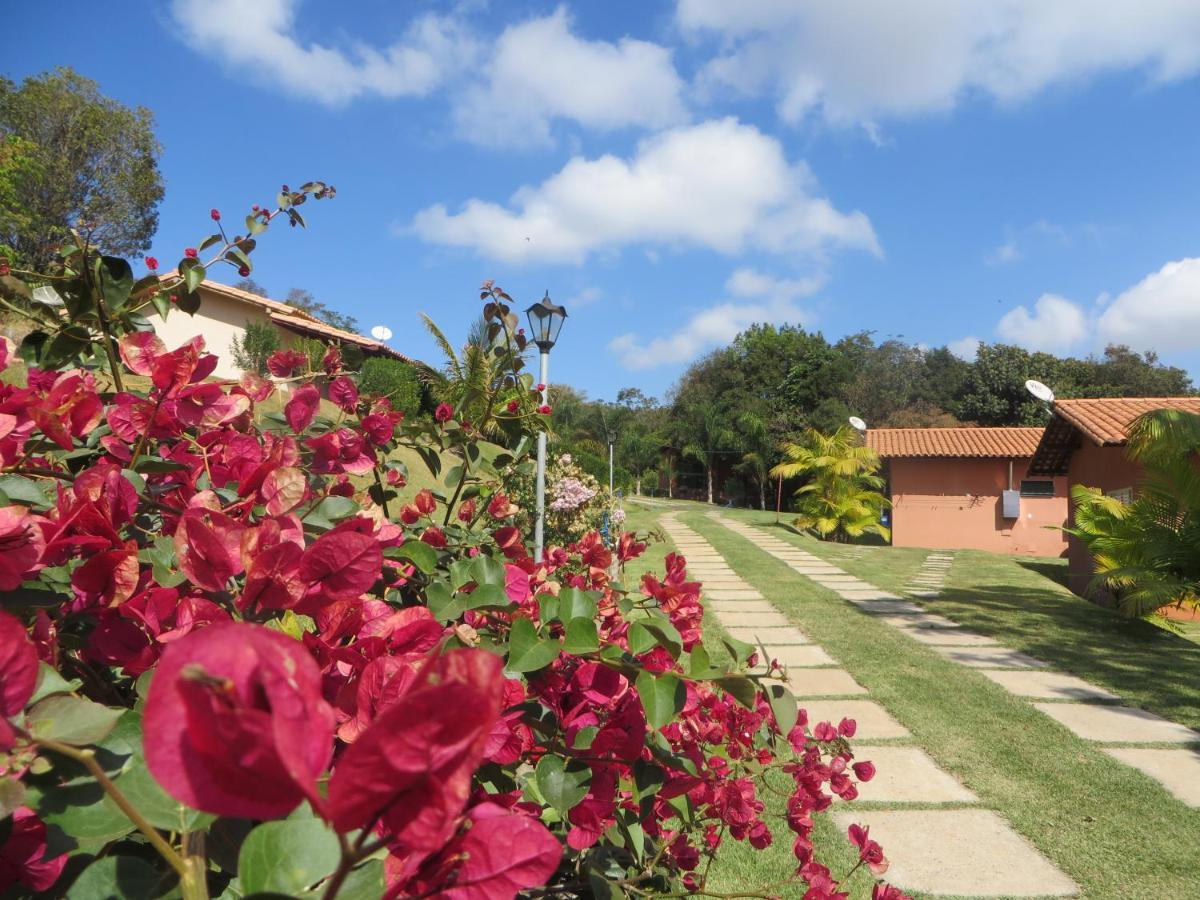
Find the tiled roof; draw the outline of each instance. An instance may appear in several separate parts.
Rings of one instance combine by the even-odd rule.
[[[884,458],[913,457],[949,457],[1018,458],[1031,457],[1038,445],[1043,429],[1038,427],[952,427],[948,428],[893,428],[871,429],[866,432],[866,444]]]
[[[1170,408],[1200,413],[1200,397],[1175,397],[1171,398],[1113,398],[1057,400],[1054,404],[1054,414],[1047,427],[1028,470],[1030,475],[1063,475],[1067,473],[1072,455],[1085,438],[1100,446],[1119,446],[1125,444],[1129,426],[1137,417],[1156,409]]]
[[[1098,445],[1120,445],[1126,442],[1128,429],[1131,423],[1141,415],[1157,409],[1176,409],[1200,414],[1200,397],[1169,397],[1165,398],[1125,398],[1071,399],[1057,400],[1054,405],[1055,414],[1068,422]]]

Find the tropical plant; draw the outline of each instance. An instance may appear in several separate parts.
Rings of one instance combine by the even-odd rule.
[[[220,382],[200,336],[175,349],[165,347],[138,310],[195,310],[207,268],[223,259],[245,269],[250,246],[222,235],[212,261],[187,251],[174,277],[134,279],[129,264],[79,243],[48,274],[16,269],[0,274],[4,294],[23,296],[38,328],[21,342],[29,384],[0,386],[0,592],[0,746],[7,764],[0,794],[0,892],[86,897],[207,896],[392,897],[507,900],[527,890],[544,897],[674,896],[706,892],[707,861],[729,840],[764,848],[784,825],[797,863],[786,882],[742,892],[757,897],[840,889],[812,847],[815,820],[875,772],[870,762],[853,762],[851,720],[807,724],[775,663],[756,665],[755,647],[725,638],[729,666],[714,665],[702,641],[701,585],[688,579],[684,558],[669,554],[664,576],[611,577],[646,547],[628,532],[606,547],[595,532],[533,560],[502,477],[530,464],[531,437],[546,428],[507,295],[490,283],[482,290],[487,335],[471,423],[444,401],[432,419],[405,420],[387,402],[365,396],[333,347],[316,373],[294,348],[271,355],[267,371],[293,385],[281,415],[260,409],[275,387],[257,374]],[[314,182],[247,218],[255,234],[331,188]],[[437,485],[402,498],[404,472],[389,457],[399,446],[420,455]],[[848,832],[863,872],[886,868],[880,846],[855,825]],[[29,289],[50,279],[65,303],[43,311]],[[782,822],[764,818],[766,786],[788,798]],[[324,415],[315,376],[325,380],[337,420]],[[0,371],[12,360],[8,340],[0,342]]]
[[[766,494],[767,484],[771,476],[772,460],[778,457],[777,444],[770,433],[767,423],[762,417],[751,412],[745,412],[738,418],[737,423],[744,447],[741,458],[734,468],[752,481],[757,491],[760,510],[766,510]]]
[[[681,420],[677,423],[682,455],[698,461],[704,469],[706,481],[706,495],[708,504],[714,503],[714,472],[718,454],[729,447],[736,439],[736,434],[727,417],[715,401],[708,399],[693,402],[683,408]]]
[[[414,366],[401,360],[381,356],[366,358],[361,369],[360,386],[363,392],[387,398],[395,409],[403,411],[408,415],[414,415],[419,411],[421,400],[421,387]]]
[[[270,356],[280,349],[280,339],[277,329],[269,323],[258,323],[247,321],[242,336],[233,338],[230,347],[235,364],[244,371],[264,375],[268,374],[267,361]]]
[[[160,148],[153,130],[153,115],[145,108],[130,109],[100,93],[97,84],[66,67],[27,78],[20,86],[0,77],[0,243],[12,246],[20,263],[42,269],[52,260],[54,246],[71,243],[72,229],[104,252],[126,255],[147,250],[158,225],[157,207],[164,193],[157,162]]]
[[[1104,494],[1099,488],[1077,485],[1073,488],[1074,526],[1065,530],[1082,541],[1092,555],[1095,573],[1092,587],[1105,589],[1115,598],[1119,612],[1132,617],[1150,616],[1167,606],[1196,608],[1200,603],[1200,470],[1196,465],[1200,444],[1200,416],[1182,411],[1163,409],[1142,416],[1129,428],[1128,455],[1143,466],[1143,476],[1129,502]]]
[[[782,448],[786,461],[770,469],[771,476],[787,478],[803,477],[807,481],[796,490],[796,527],[809,531],[822,539],[843,542],[859,538],[868,533],[875,533],[888,540],[890,530],[881,523],[881,513],[891,504],[880,491],[886,482],[879,474],[880,462],[878,455],[863,444],[857,432],[844,425],[829,435],[810,428],[805,431],[799,441],[786,443]]]

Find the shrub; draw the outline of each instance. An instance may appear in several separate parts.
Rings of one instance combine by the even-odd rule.
[[[635,586],[609,576],[646,549],[628,532],[607,549],[593,532],[539,560],[531,559],[517,509],[502,491],[501,471],[523,466],[546,417],[529,408],[528,378],[508,296],[488,282],[484,312],[505,336],[489,349],[486,408],[497,419],[464,425],[448,405],[432,420],[403,420],[388,404],[366,397],[334,353],[321,360],[339,421],[325,419],[300,353],[281,351],[267,361],[275,377],[300,378],[280,416],[254,414],[274,386],[253,374],[232,385],[205,380],[215,363],[200,338],[169,349],[135,315],[150,303],[174,315],[169,296],[191,310],[206,267],[231,256],[242,269],[254,245],[221,242],[207,265],[189,252],[176,280],[134,279],[126,262],[67,247],[57,289],[69,295],[66,318],[50,310],[20,348],[35,367],[27,387],[0,386],[0,408],[13,421],[0,440],[0,592],[0,749],[7,754],[2,890],[85,896],[140,896],[177,889],[185,900],[237,895],[468,897],[506,900],[527,889],[558,898],[703,892],[705,861],[730,839],[765,848],[785,824],[798,863],[789,892],[837,890],[827,868],[812,856],[813,819],[874,773],[870,763],[851,763],[853,722],[806,724],[777,666],[756,666],[753,646],[726,638],[730,667],[714,665],[702,643],[700,589],[677,554]],[[420,454],[446,489],[398,502],[400,475],[386,460],[400,444]],[[332,194],[318,182],[281,195],[281,209],[251,215],[257,235],[305,199]],[[847,835],[871,872],[886,867],[879,846],[855,825]],[[786,821],[766,821],[761,796],[769,777],[775,794],[788,783]],[[128,371],[150,387],[125,390]],[[14,349],[2,341],[0,370]]]
[[[412,366],[400,360],[387,357],[376,356],[367,358],[362,365],[360,380],[360,387],[365,393],[386,397],[391,401],[393,407],[404,412],[408,415],[415,415],[421,408],[421,385]]]
[[[247,321],[241,338],[235,337],[231,344],[231,351],[235,364],[244,371],[262,375],[267,375],[266,361],[274,353],[280,349],[281,343],[277,329],[269,323],[256,323]]]

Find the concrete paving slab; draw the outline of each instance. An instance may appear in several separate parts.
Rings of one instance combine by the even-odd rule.
[[[855,576],[847,574],[814,575],[813,580],[823,584],[837,584],[860,585],[864,586],[864,589],[870,589],[872,586]]]
[[[1070,896],[1078,893],[1076,884],[1019,835],[996,813],[982,809],[954,810],[854,810],[835,813],[835,821],[843,832],[854,822],[869,827],[871,838],[880,842],[890,862],[886,880],[907,891],[974,897],[1029,897]]]
[[[771,612],[752,612],[724,613],[718,614],[718,618],[724,623],[737,627],[785,627],[790,624],[788,619],[776,610]]]
[[[1200,753],[1186,749],[1106,748],[1105,752],[1124,763],[1138,769],[1161,784],[1175,797],[1189,806],[1200,807]]]
[[[771,612],[776,610],[767,600],[717,600],[705,603],[706,607],[717,613],[724,613],[735,614],[745,612]]]
[[[915,640],[928,645],[943,646],[994,646],[999,644],[995,638],[977,634],[960,628],[956,629],[911,628],[904,631]]]
[[[934,646],[933,649],[955,662],[973,668],[1007,668],[1011,669],[1048,667],[1048,663],[1020,652],[1001,647],[962,648],[946,646]]]
[[[822,648],[814,644],[805,645],[779,646],[773,646],[767,643],[766,647],[769,658],[776,660],[789,669],[836,665],[836,661]],[[764,665],[768,661],[760,660]]]
[[[909,590],[908,593],[916,597],[930,599],[940,596],[940,591],[918,590]]]
[[[848,598],[861,610],[867,613],[898,614],[905,613],[921,613],[920,607],[899,599],[868,599],[856,600],[852,598]]]
[[[879,620],[895,627],[918,629],[950,629],[961,628],[960,624],[944,617],[938,615],[926,613],[918,613],[906,615],[885,615],[879,616]]]
[[[855,681],[849,673],[840,669],[796,669],[789,671],[788,685],[798,698],[824,696],[846,696],[866,694],[867,690]]]
[[[943,770],[921,748],[896,746],[863,746],[854,744],[855,761],[872,761],[876,767],[876,775],[870,782],[858,782],[858,801],[892,803],[972,803],[978,801],[976,795]]]
[[[1118,706],[1103,706],[1074,703],[1033,703],[1035,707],[1084,739],[1104,743],[1143,743],[1166,742],[1177,743],[1200,742],[1200,733],[1140,709]]]
[[[798,629],[792,627],[770,626],[753,626],[737,624],[726,625],[722,622],[725,630],[730,636],[742,641],[757,645],[761,643],[771,646],[812,644],[811,639]]]
[[[1080,700],[1118,700],[1118,696],[1074,676],[1056,672],[1018,669],[1014,670],[983,670],[982,674],[1015,695],[1041,699]]]
[[[749,587],[740,589],[716,588],[705,591],[705,595],[714,600],[754,600],[763,599],[762,594],[758,591]]]
[[[855,740],[874,740],[909,737],[911,733],[900,724],[880,705],[870,700],[854,699],[821,700],[816,699],[806,699],[799,704],[807,711],[810,726],[826,720],[836,725],[843,718],[850,718],[857,724]]]
[[[874,601],[885,600],[899,602],[903,602],[901,596],[879,589],[865,589],[849,588],[837,592],[846,599],[853,601]],[[916,611],[920,611],[920,607],[913,607]],[[912,608],[912,604],[904,604]]]

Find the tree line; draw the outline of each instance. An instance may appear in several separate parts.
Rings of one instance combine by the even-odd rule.
[[[1050,385],[1058,397],[1179,396],[1196,392],[1186,371],[1161,364],[1154,352],[1138,353],[1123,345],[1110,345],[1099,355],[1066,358],[1004,344],[980,344],[975,360],[963,360],[944,347],[926,348],[893,338],[879,340],[868,330],[833,341],[797,326],[754,325],[728,344],[693,363],[661,402],[636,388],[621,389],[614,401],[592,400],[570,387],[554,388],[555,440],[582,455],[584,466],[607,479],[607,446],[614,448],[616,482],[627,490],[658,488],[712,501],[729,500],[767,507],[775,498],[770,470],[784,460],[780,447],[811,429],[830,434],[856,415],[873,427],[1015,426],[1043,424],[1046,410],[1023,387],[1030,377]]]

